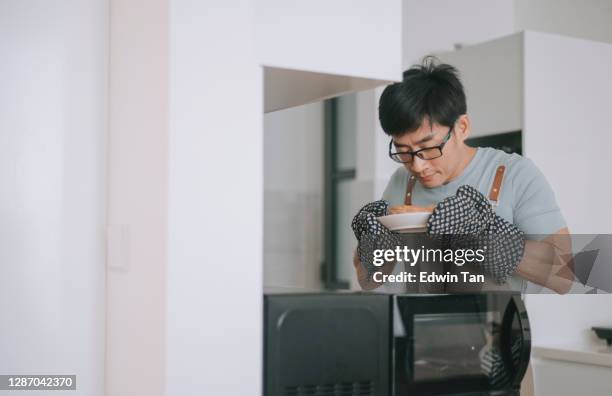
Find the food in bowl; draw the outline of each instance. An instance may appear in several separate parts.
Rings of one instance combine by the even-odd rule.
[[[415,213],[424,213],[422,212],[432,213],[434,209],[434,205],[423,207],[412,205],[398,205],[390,208],[389,210],[389,214]]]
[[[405,232],[416,233],[425,232],[427,223],[435,206],[422,207],[413,205],[398,205],[390,208],[388,215],[378,217],[377,219],[392,232],[407,233]]]

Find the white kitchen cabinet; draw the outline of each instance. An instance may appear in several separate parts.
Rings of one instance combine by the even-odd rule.
[[[534,347],[532,353],[532,365],[534,369],[534,381],[536,396],[571,396],[584,393],[586,391],[588,395],[599,396],[609,395],[612,384],[612,353],[601,344],[596,348],[585,349],[574,346],[548,347]]]
[[[266,112],[322,100],[331,97],[372,88],[401,79],[402,65],[402,2],[398,0],[387,0],[380,2],[360,0],[289,2],[278,0],[260,0],[256,2],[255,15],[257,56],[264,69],[265,96],[264,105]]]
[[[472,121],[472,137],[522,130],[523,116],[523,53],[525,34],[519,33],[476,45],[468,46],[456,51],[442,53],[438,55],[441,60],[455,66],[459,69],[466,92],[468,113]]]
[[[364,91],[378,86],[390,84],[392,81],[353,77],[345,75],[336,75],[269,67],[264,67],[264,107],[266,113],[274,111],[320,101],[334,97],[359,91]],[[395,79],[401,79],[401,70],[399,69]]]

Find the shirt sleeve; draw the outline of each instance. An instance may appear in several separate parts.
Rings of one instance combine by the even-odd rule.
[[[523,158],[514,165],[517,167],[513,180],[514,201],[515,205],[513,210],[514,224],[522,231],[526,234],[543,237],[553,234],[566,227],[566,222],[557,203],[554,192],[543,174],[531,160]]]

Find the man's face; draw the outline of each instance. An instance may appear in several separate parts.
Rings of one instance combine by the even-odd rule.
[[[403,164],[418,180],[425,188],[434,188],[445,184],[459,175],[462,169],[461,165],[465,163],[467,152],[463,143],[468,133],[469,122],[466,116],[462,116],[455,124],[453,130],[442,150],[442,156],[429,160],[424,160],[416,156],[412,156],[412,161]],[[414,152],[421,149],[439,146],[448,135],[451,128],[434,123],[432,126],[428,120],[424,120],[420,128],[415,131],[393,138],[394,147],[392,151],[409,151]]]

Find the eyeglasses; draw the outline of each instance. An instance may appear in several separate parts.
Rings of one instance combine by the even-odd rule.
[[[450,128],[448,133],[440,145],[431,147],[424,148],[413,152],[409,151],[397,152],[392,152],[393,144],[393,140],[390,141],[389,146],[389,157],[393,160],[400,163],[409,163],[413,161],[414,156],[418,156],[421,160],[430,160],[441,157],[443,154],[443,148],[450,139],[452,133],[454,129],[454,124]]]

